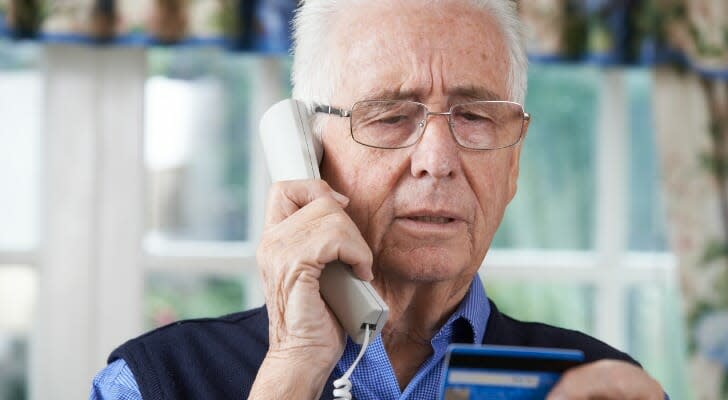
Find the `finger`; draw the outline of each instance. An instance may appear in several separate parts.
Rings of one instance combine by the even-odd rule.
[[[585,370],[581,367],[570,370],[563,374],[561,378],[548,394],[546,400],[572,400],[591,399],[595,393],[603,393],[605,389],[595,387],[601,380],[591,374],[589,369]],[[610,399],[613,397],[605,397],[605,399]]]
[[[324,263],[335,259],[338,249],[334,247],[322,247],[332,242],[351,235],[345,231],[352,229],[346,226],[354,224],[341,208],[339,203],[330,196],[323,196],[313,201],[278,223],[266,227],[256,252],[256,258],[261,270],[264,279],[275,281],[278,275],[277,271],[295,266],[305,267],[307,265],[320,271]],[[330,249],[327,255],[321,250]]]
[[[308,204],[317,199],[324,197],[329,197],[335,200],[342,208],[347,206],[349,199],[345,196],[335,191],[323,180],[296,180],[294,181],[283,181],[274,183],[270,189],[267,203],[265,220],[266,226],[277,224]]]
[[[356,276],[360,279],[369,281],[373,279],[372,270],[373,255],[367,243],[351,218],[329,197],[323,197],[312,202],[292,215],[286,220],[272,228],[271,236],[284,237],[289,237],[285,252],[292,252],[290,256],[302,260],[310,260],[320,269],[328,263],[336,260],[340,260],[351,266]]]
[[[566,372],[549,394],[546,400],[571,399],[591,399],[595,398],[602,399],[662,399],[663,393],[661,386],[642,369],[627,362],[615,360],[603,360],[584,365]]]
[[[318,258],[324,260],[323,263],[325,265],[333,261],[338,260],[350,266],[356,277],[361,280],[368,281],[373,280],[372,265],[373,256],[371,251],[366,243],[358,232],[347,235],[345,239],[332,243],[333,248],[324,250]],[[334,258],[329,255],[336,254]]]
[[[619,387],[621,384],[612,373],[613,366],[610,360],[596,362],[590,363],[571,369],[562,375],[556,386],[550,392],[546,400],[579,399],[590,399],[594,398],[613,399],[623,399],[619,393]]]

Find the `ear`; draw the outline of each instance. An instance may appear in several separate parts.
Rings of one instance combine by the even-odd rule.
[[[519,174],[520,158],[521,150],[527,135],[528,129],[530,125],[530,118],[525,120],[523,134],[521,139],[512,149],[510,164],[508,175],[509,182],[508,183],[508,201],[510,202],[513,198],[517,190],[517,182]]]

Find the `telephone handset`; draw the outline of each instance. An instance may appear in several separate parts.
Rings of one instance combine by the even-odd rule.
[[[310,115],[305,104],[293,99],[287,99],[277,103],[267,110],[260,121],[260,134],[268,169],[274,182],[298,179],[320,179],[319,167],[323,154],[322,144],[312,133],[310,127]],[[320,291],[323,298],[354,342],[362,344],[365,338],[365,328],[372,332],[372,340],[380,333],[389,313],[388,306],[369,283],[356,278],[349,266],[338,260],[329,263],[325,266],[320,279]]]

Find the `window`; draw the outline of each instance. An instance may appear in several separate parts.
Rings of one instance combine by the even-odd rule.
[[[146,83],[145,161],[148,179],[146,248],[149,252],[149,271],[146,275],[145,305],[147,326],[157,326],[173,319],[225,314],[258,305],[263,302],[253,259],[255,238],[260,234],[262,207],[267,187],[266,173],[253,151],[257,142],[257,115],[274,100],[291,96],[288,83],[289,61],[285,58],[267,58],[246,54],[232,54],[221,50],[193,48],[149,50],[147,56],[149,72]],[[184,264],[188,267],[185,273],[176,273]]]
[[[529,96],[525,107],[534,117],[523,150],[518,193],[509,208],[482,270],[488,293],[505,312],[526,320],[537,320],[589,333],[633,355],[675,396],[686,393],[685,373],[680,368],[684,357],[673,260],[667,252],[652,124],[650,71],[643,69],[608,70],[590,66],[534,65],[529,72]]]
[[[37,291],[37,275],[34,255],[39,239],[39,209],[40,141],[42,82],[39,66],[39,47],[31,44],[15,45],[0,39],[0,121],[4,121],[0,130],[0,219],[0,301],[0,399],[24,399],[27,392],[29,354],[28,350]]]
[[[150,184],[147,227],[150,235],[162,238],[201,241],[244,241],[248,239],[250,142],[252,82],[255,78],[255,56],[231,55],[223,50],[194,48],[175,50],[152,50],[148,52],[149,77],[146,84],[145,158]]]
[[[531,65],[529,75],[529,91],[525,108],[533,117],[523,147],[520,171],[518,193],[508,208],[502,224],[494,240],[493,248],[528,248],[584,250],[593,247],[595,216],[595,192],[597,120],[600,96],[600,69],[593,67],[577,66]]]
[[[39,159],[40,155],[41,103],[42,78],[39,69],[39,48],[33,44],[13,45],[6,41],[0,39],[0,119],[3,123],[0,139],[3,143],[0,147],[0,157],[3,161],[3,168],[0,168],[0,205],[0,215],[3,222],[0,227],[0,249],[27,250],[36,246],[38,241],[38,220],[39,216],[38,199],[40,163]]]

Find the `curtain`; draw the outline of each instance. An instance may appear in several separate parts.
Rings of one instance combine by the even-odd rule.
[[[672,247],[678,257],[689,341],[691,380],[694,397],[701,400],[728,399],[728,84],[728,3],[724,0],[684,0],[669,2],[670,11],[666,15],[662,34],[666,42],[682,52],[688,71],[662,68],[655,71],[656,92],[655,97],[656,123],[664,193],[666,197],[668,222]]]
[[[725,255],[725,224],[720,183],[712,173],[708,164],[715,145],[709,130],[711,116],[700,77],[690,74],[682,74],[666,68],[655,70],[655,88],[654,103],[658,152],[660,156],[661,175],[671,247],[678,259],[680,280],[683,296],[690,353],[690,382],[695,399],[728,399],[726,369],[728,361],[728,278]]]

